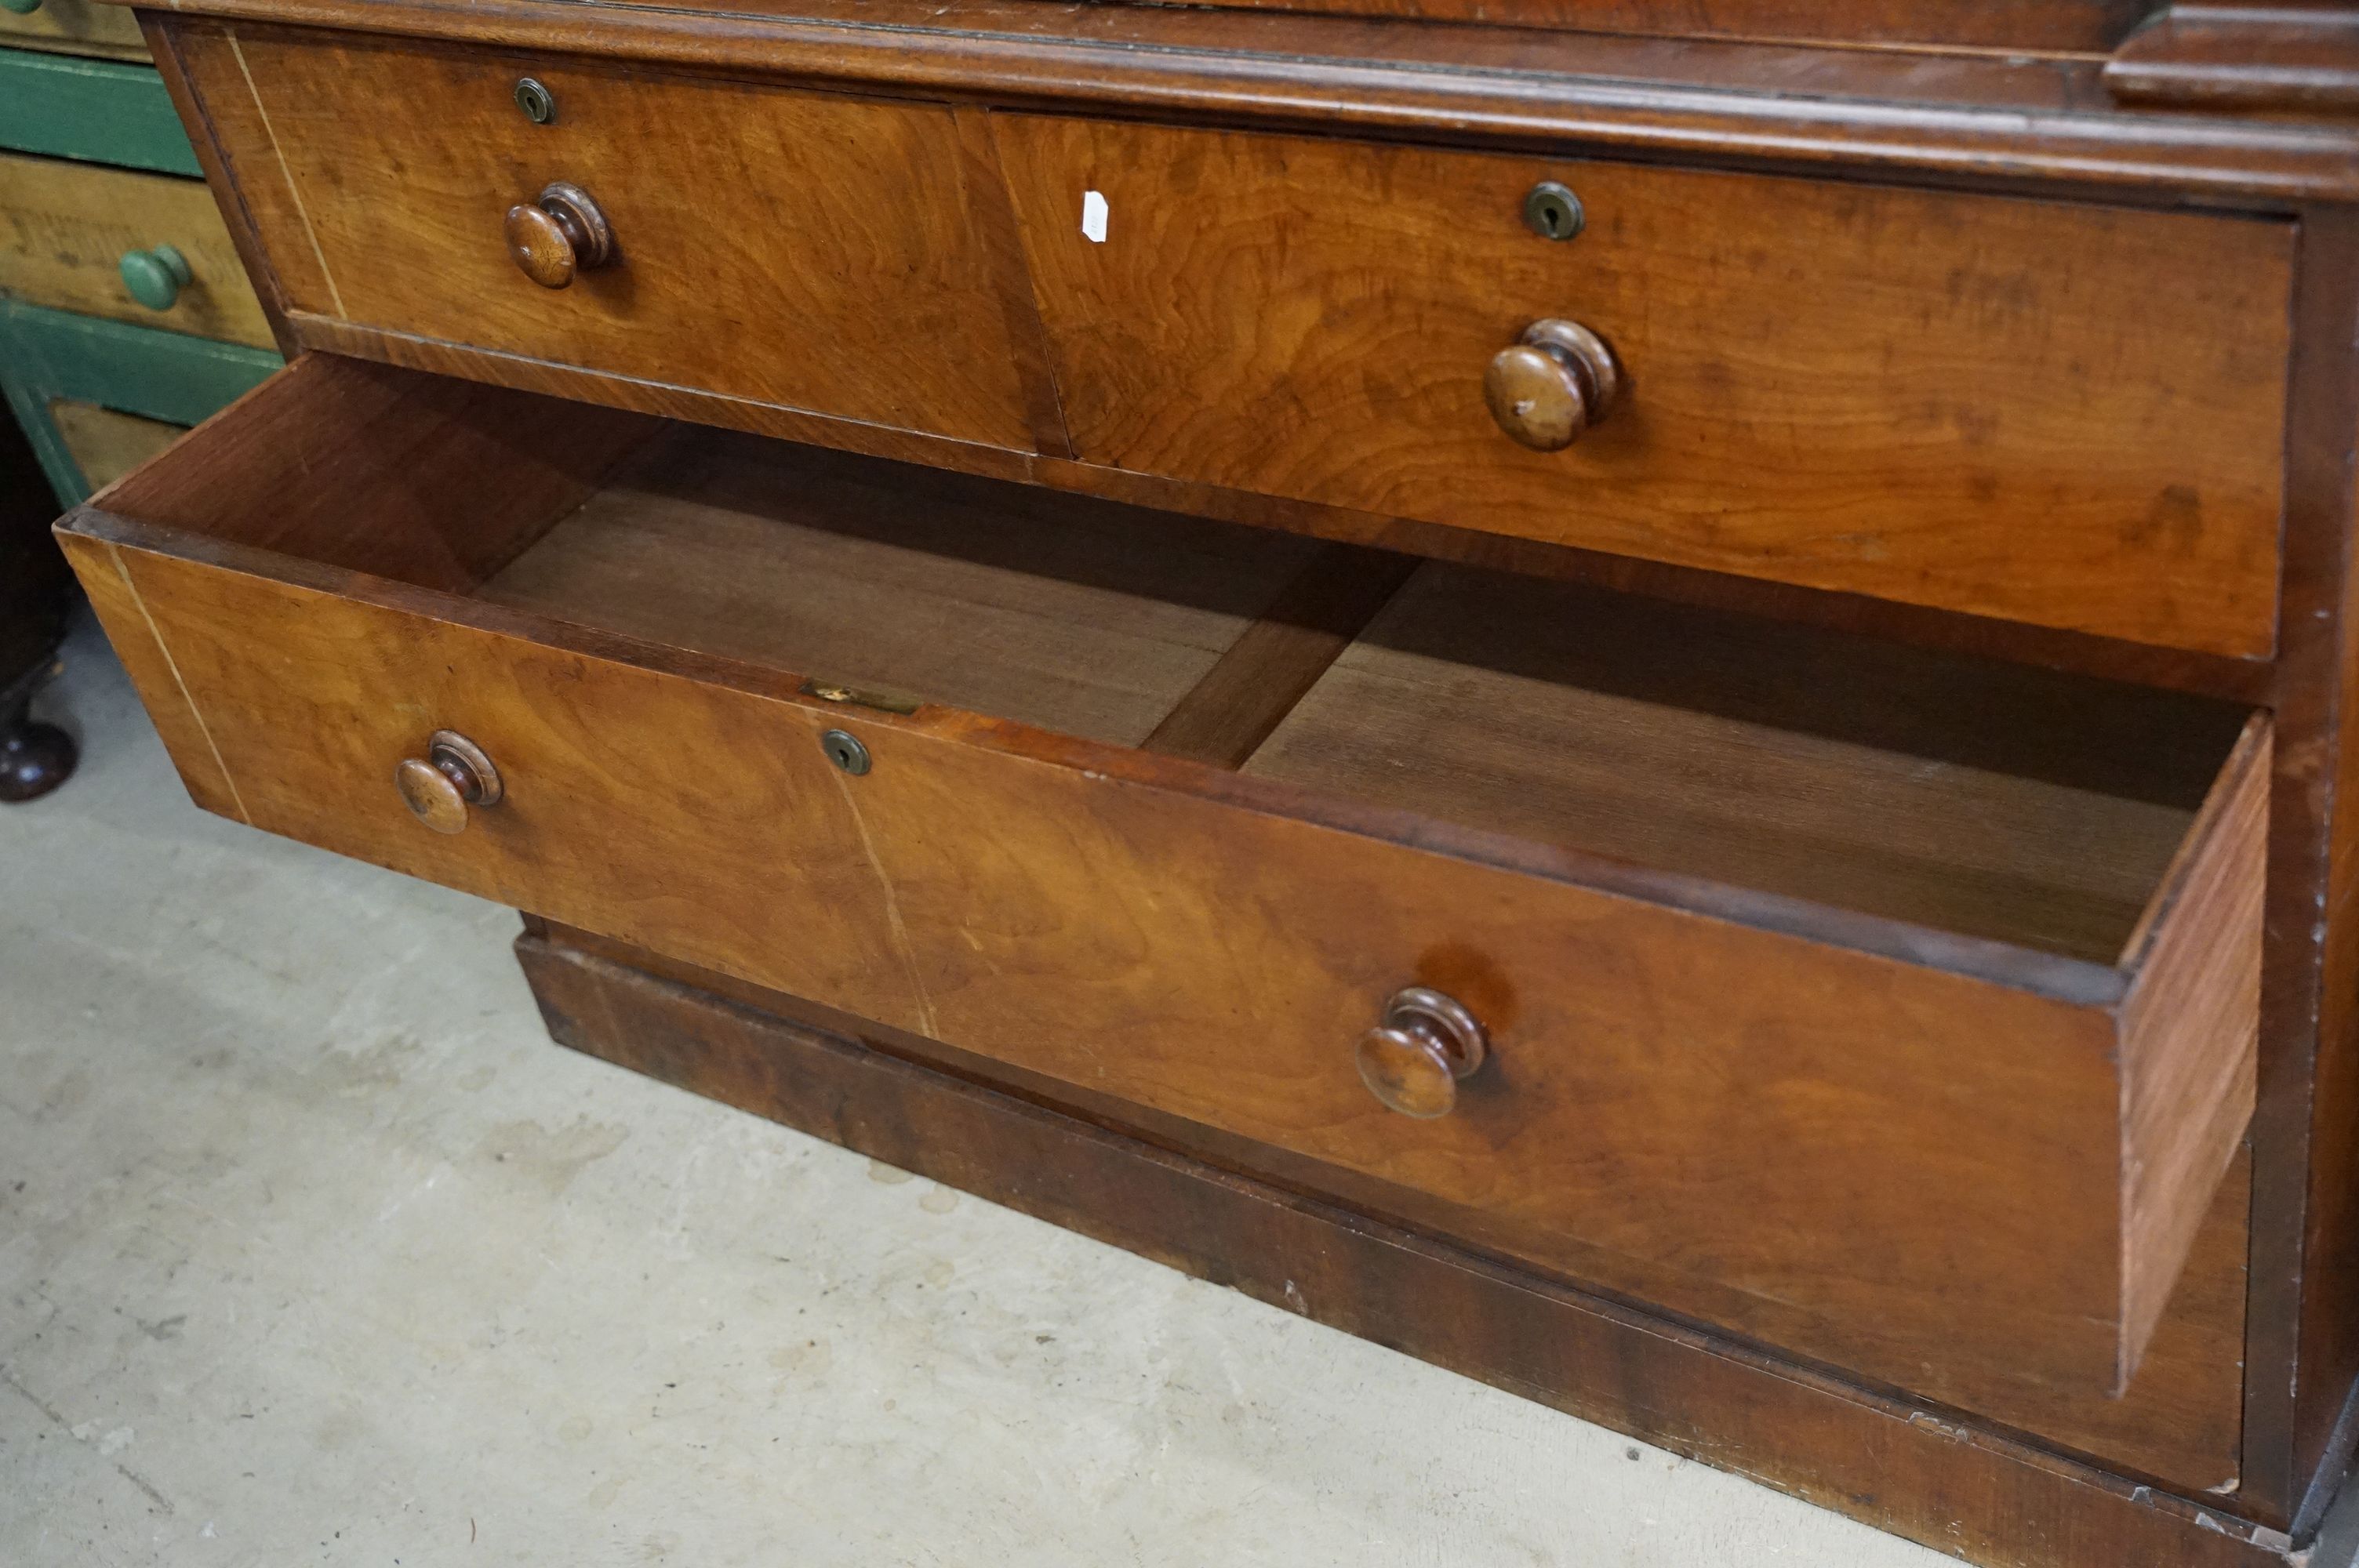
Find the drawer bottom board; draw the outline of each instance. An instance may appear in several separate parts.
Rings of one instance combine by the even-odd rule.
[[[558,1043],[819,1137],[1804,1499],[1973,1563],[2017,1568],[2278,1568],[2291,1560],[2285,1536],[1967,1424],[1948,1412],[1914,1406],[1202,1162],[1002,1092],[819,1031],[592,952],[537,921],[516,943],[519,961]]]

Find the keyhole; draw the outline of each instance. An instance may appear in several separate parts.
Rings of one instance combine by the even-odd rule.
[[[1566,241],[1580,233],[1584,222],[1583,210],[1577,197],[1566,187],[1556,181],[1542,181],[1528,192],[1524,204],[1524,219],[1528,228],[1544,238],[1555,241]]]
[[[847,732],[838,730],[830,730],[821,736],[822,747],[832,762],[842,771],[853,775],[865,774],[871,768],[871,756],[861,741]]]

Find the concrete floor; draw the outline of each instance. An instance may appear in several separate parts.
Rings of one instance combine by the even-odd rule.
[[[514,914],[234,826],[190,806],[103,643],[84,625],[52,702],[83,734],[83,772],[49,801],[0,811],[0,1564],[1060,1564],[1835,1565],[1917,1568],[1946,1558],[1037,1222],[550,1045],[507,952]]]

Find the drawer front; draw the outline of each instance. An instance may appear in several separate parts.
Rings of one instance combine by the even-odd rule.
[[[61,398],[51,401],[47,411],[66,453],[79,471],[87,491],[97,491],[127,474],[160,453],[185,433],[185,427],[78,400]]]
[[[1032,445],[990,251],[972,221],[960,130],[948,108],[683,79],[553,59],[242,29],[190,32],[184,64],[201,94],[292,308],[359,324],[817,413],[1009,448]],[[560,181],[585,190],[611,233],[611,260],[548,288],[522,273],[506,237],[506,214]],[[516,101],[526,76],[547,89],[551,118],[538,124]]]
[[[284,368],[277,352],[62,312],[0,298],[0,396],[31,441],[61,505],[74,505],[95,489],[74,450],[69,426],[82,406],[183,427],[205,419]],[[125,450],[118,427],[113,451],[119,458]]]
[[[192,176],[202,172],[158,71],[147,66],[0,48],[0,148]]]
[[[97,0],[41,0],[27,13],[0,6],[0,45],[143,61],[149,56],[134,13],[127,7]]]
[[[2249,1105],[2250,1054],[2124,1038],[2111,1011],[1386,842],[1125,777],[1101,747],[1012,754],[991,726],[937,714],[860,719],[724,667],[665,669],[541,642],[490,607],[392,602],[168,554],[135,533],[70,539],[76,565],[200,803],[258,827],[659,950],[1257,1144],[1285,1176],[1365,1178],[1351,1195],[1493,1249],[1906,1385],[1930,1365],[1998,1367],[2053,1386],[2116,1388],[2127,1376],[2125,1298],[2157,1314]],[[1412,983],[1445,989],[1487,1021],[1495,1056],[1447,1118],[1414,1122],[1381,1108],[1357,1077],[1353,1048],[1392,991]],[[2200,1139],[2209,1171],[2173,1170],[2169,1199],[2195,1206],[2157,1281],[2124,1278],[2149,1223],[2125,1188],[2125,1074],[2185,1071],[2226,1123]],[[506,795],[454,837],[429,833],[403,808],[393,773],[442,728],[475,740],[496,763]],[[2233,908],[2247,932],[2188,962],[2231,976],[2256,966],[2257,911]],[[857,779],[829,762],[821,734],[845,725],[874,761]]]
[[[310,357],[68,520],[60,537],[195,798],[226,816],[953,1045],[1030,1085],[1061,1086],[1225,1160],[1540,1267],[1910,1388],[1965,1367],[2056,1390],[2119,1390],[2153,1332],[2251,1109],[2269,737],[2265,719],[2246,723],[2116,965],[2070,959],[1506,840],[1308,788],[941,707],[832,700],[800,676],[490,601],[536,541],[613,494],[604,466],[649,434],[640,416],[351,362]],[[1454,996],[1488,1026],[1493,1049],[1447,1116],[1417,1121],[1384,1108],[1362,1081],[1355,1049],[1396,991],[1414,985]],[[487,755],[498,799],[413,818],[396,780],[438,793],[429,738],[450,730]],[[782,482],[798,508],[824,504],[821,470]]]
[[[272,334],[209,189],[201,183],[158,175],[0,154],[0,293],[37,305],[258,347],[273,347]],[[136,268],[153,304],[134,297],[124,269]],[[166,248],[181,259],[187,276],[171,267]]]
[[[2274,645],[2292,231],[2279,222],[1549,158],[1449,153],[1269,135],[1005,114],[994,117],[1074,449],[1082,460],[1376,513],[2205,652],[2258,656]],[[1509,438],[1486,406],[1485,373],[1532,322],[1553,318],[1587,326],[1610,347],[1625,383],[1607,416],[1560,450],[1535,450]],[[1571,189],[1587,220],[1575,239],[1543,239],[1521,217],[1527,194],[1547,179]]]

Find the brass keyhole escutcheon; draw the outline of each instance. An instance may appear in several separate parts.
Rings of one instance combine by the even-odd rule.
[[[822,748],[833,764],[844,773],[857,776],[866,774],[872,767],[872,759],[865,746],[855,737],[842,730],[829,730],[821,736]]]
[[[1581,233],[1585,225],[1585,211],[1576,193],[1562,183],[1551,180],[1537,183],[1527,195],[1523,207],[1524,222],[1537,234],[1552,241],[1569,241]]]
[[[514,100],[521,111],[536,124],[547,124],[552,122],[557,114],[553,93],[544,83],[531,77],[519,79],[514,89]]]
[[[430,737],[425,758],[405,758],[395,769],[395,784],[406,807],[429,829],[444,834],[462,833],[470,822],[470,808],[495,806],[504,796],[504,784],[496,767],[480,747],[456,731],[438,730]]]

